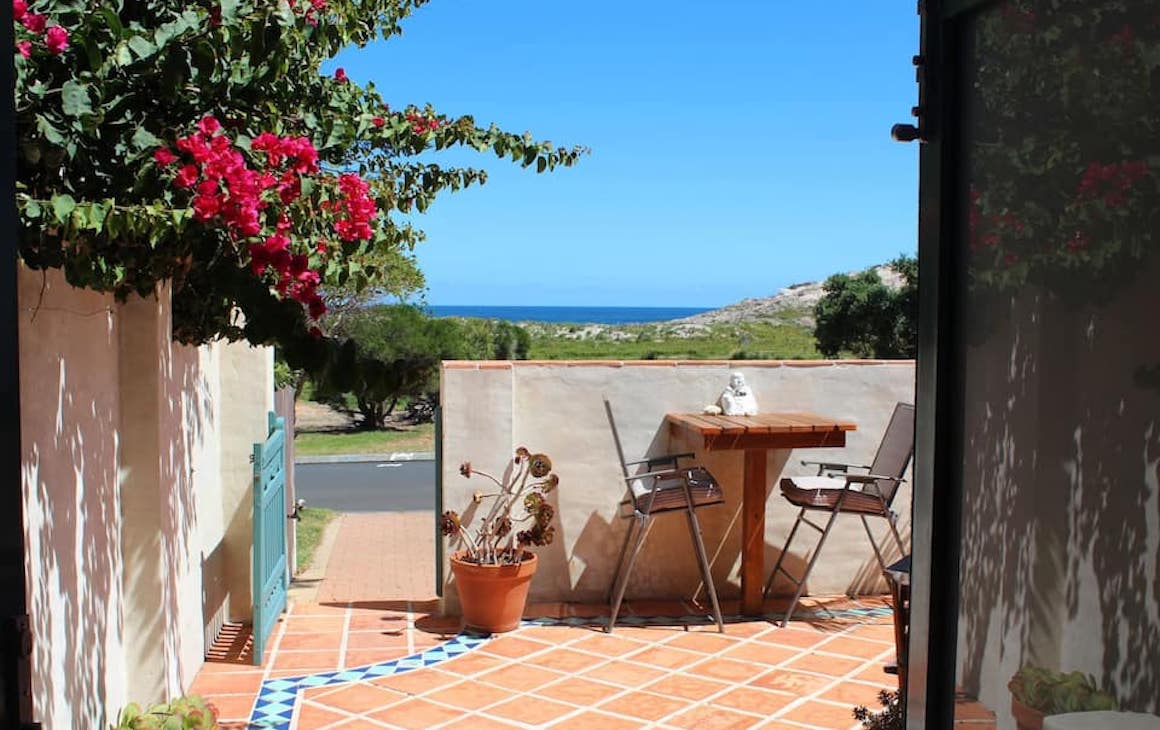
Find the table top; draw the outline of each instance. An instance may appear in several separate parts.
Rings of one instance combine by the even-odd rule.
[[[680,413],[666,413],[666,420],[674,431],[681,430],[701,436],[707,450],[766,448],[836,447],[845,446],[845,433],[858,428],[853,421],[800,412],[769,412],[751,416],[734,416]]]

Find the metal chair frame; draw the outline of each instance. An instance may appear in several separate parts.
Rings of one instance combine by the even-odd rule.
[[[897,527],[897,516],[890,508],[913,454],[913,405],[898,403],[879,449],[879,456],[883,453],[897,419],[910,418],[909,447],[895,474],[875,474],[875,465],[854,465],[835,462],[802,461],[802,466],[818,466],[817,476],[830,476],[835,483],[844,480],[843,486],[809,490],[797,486],[791,477],[782,479],[780,485],[784,497],[800,509],[794,524],[764,587],[763,596],[767,597],[779,571],[797,588],[781,623],[783,627],[787,625],[805,589],[807,580],[820,555],[823,546],[839,514],[843,513],[843,506],[852,499],[857,500],[857,505],[846,509],[845,513],[858,515],[862,523],[881,569],[885,573],[887,568],[881,547],[875,539],[867,521],[867,517],[882,517],[886,521],[901,556],[907,553]],[[796,578],[782,565],[799,527],[804,523],[821,534],[801,578]],[[805,516],[809,511],[828,511],[831,515],[823,528]],[[866,470],[866,474],[849,474],[850,469]],[[804,494],[808,492],[814,492],[813,502]],[[888,486],[884,495],[883,485]]]
[[[609,401],[605,398],[604,403],[625,482],[630,498],[621,503],[620,507],[631,506],[631,513],[623,516],[631,520],[622,545],[609,595],[611,610],[606,630],[611,633],[619,613],[630,576],[651,526],[655,515],[667,512],[685,511],[702,578],[709,594],[718,631],[724,633],[724,624],[699,523],[695,513],[697,508],[724,503],[723,492],[710,472],[699,466],[680,466],[680,460],[694,458],[695,454],[687,453],[659,456],[633,461],[626,461]],[[645,494],[639,496],[633,484],[652,481]],[[645,467],[643,472],[630,474],[630,467]],[[700,502],[695,498],[694,492],[706,495]]]

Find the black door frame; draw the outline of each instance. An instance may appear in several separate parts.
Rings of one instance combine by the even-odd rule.
[[[32,719],[31,666],[31,634],[29,630],[26,588],[21,456],[17,271],[18,261],[18,225],[15,198],[16,162],[15,95],[14,36],[11,3],[0,3],[0,48],[8,48],[7,60],[0,62],[0,87],[2,91],[0,122],[0,623],[0,727],[35,728]]]
[[[964,355],[952,332],[967,280],[955,252],[959,243],[962,157],[962,91],[960,84],[962,24],[968,13],[996,0],[918,0],[921,19],[920,54],[914,60],[918,68],[920,159],[919,208],[919,321],[916,396],[916,442],[912,534],[913,553],[908,684],[906,691],[907,727],[911,730],[954,726],[957,633],[960,577],[963,441],[958,417],[966,395],[962,392]]]

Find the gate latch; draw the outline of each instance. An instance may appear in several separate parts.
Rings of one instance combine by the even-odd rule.
[[[302,511],[306,508],[306,500],[301,498],[296,501],[296,502],[291,512],[287,516],[288,519],[300,520]]]

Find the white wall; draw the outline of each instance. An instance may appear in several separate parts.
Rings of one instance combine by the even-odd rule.
[[[557,541],[537,551],[540,559],[530,601],[603,601],[628,523],[616,518],[616,507],[625,491],[601,396],[610,399],[628,456],[694,450],[726,488],[727,505],[699,512],[720,596],[739,596],[740,524],[742,452],[704,453],[699,444],[672,437],[663,423],[666,412],[696,412],[716,399],[733,369],[744,372],[763,410],[805,410],[856,421],[859,430],[848,434],[847,448],[769,453],[770,487],[779,474],[809,473],[797,463],[802,458],[869,463],[896,401],[913,402],[913,362],[826,361],[746,362],[709,361],[575,362],[444,362],[441,384],[444,508],[464,512],[478,483],[458,475],[458,464],[465,460],[486,471],[500,470],[517,444],[551,455],[559,476]],[[657,519],[628,589],[629,598],[692,596],[700,581],[684,520],[670,516]],[[869,543],[857,518],[842,518],[835,530],[808,586],[813,593],[876,592],[883,588]],[[775,492],[767,501],[766,562],[771,567],[797,512]],[[909,516],[909,486],[894,501],[897,512]],[[794,542],[792,567],[798,567],[809,542]],[[449,612],[457,610],[457,597],[450,583],[445,593]]]
[[[119,304],[108,296],[71,288],[57,271],[20,270],[21,421],[30,607],[34,640],[33,683],[37,719],[48,728],[104,727],[128,700],[153,701],[184,692],[204,660],[205,627],[218,612],[234,607],[233,620],[249,617],[250,444],[265,437],[265,415],[272,403],[272,351],[238,344],[185,347],[171,343],[169,293]]]
[[[127,668],[122,645],[126,628],[122,611],[121,509],[118,482],[119,430],[119,328],[112,297],[69,288],[55,271],[42,275],[22,269],[19,278],[21,414],[26,551],[28,555],[29,607],[34,644],[33,677],[36,716],[49,728],[83,727],[94,718],[105,718],[105,706],[118,707],[127,699]]]

